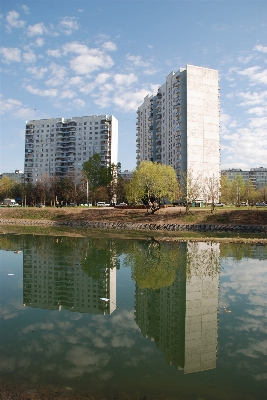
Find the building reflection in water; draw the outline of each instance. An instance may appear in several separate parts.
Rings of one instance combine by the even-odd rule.
[[[95,314],[112,314],[116,308],[116,258],[113,252],[112,246],[98,250],[105,256],[101,266],[97,265],[98,260],[88,250],[88,246],[79,247],[66,254],[64,251],[55,251],[55,243],[51,243],[49,248],[44,244],[40,251],[40,247],[31,245],[24,247],[23,258],[23,301],[25,306],[37,308],[41,308],[53,310],[65,310],[76,312]],[[89,276],[85,269],[91,264],[91,268],[97,268],[97,276]],[[110,299],[104,302],[101,298]],[[95,253],[95,247],[91,247]],[[66,241],[66,239],[55,239],[60,240]]]
[[[143,335],[153,341],[162,352],[166,361],[187,373],[206,370],[216,368],[217,339],[218,325],[217,317],[218,309],[219,270],[220,260],[220,243],[188,242],[180,244],[179,254],[177,258],[177,267],[173,283],[169,286],[160,287],[156,289],[145,287],[140,287],[136,283],[136,321]],[[169,253],[171,251],[162,249]]]

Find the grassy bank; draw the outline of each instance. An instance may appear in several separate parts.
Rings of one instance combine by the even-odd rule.
[[[189,214],[185,213],[185,209],[181,207],[170,207],[161,209],[153,215],[147,213],[145,209],[93,208],[83,208],[79,207],[63,208],[52,208],[54,207],[36,208],[0,208],[0,219],[9,219],[13,218],[18,219],[61,221],[108,221],[123,222],[150,223],[199,224],[199,223],[222,224],[245,225],[267,225],[267,209],[261,209],[258,210],[254,209],[218,208],[212,214],[209,208],[191,208]]]

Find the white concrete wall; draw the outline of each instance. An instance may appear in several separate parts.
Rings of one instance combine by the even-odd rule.
[[[219,91],[218,82],[218,71],[211,69],[187,65],[187,169],[192,171],[193,177],[198,178],[210,177],[213,175],[220,178],[220,155],[219,148],[220,144],[219,125],[219,103],[218,95]]]

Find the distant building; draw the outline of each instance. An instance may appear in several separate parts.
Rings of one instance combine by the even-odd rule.
[[[221,173],[222,176],[227,176],[230,181],[231,181],[237,176],[241,176],[245,182],[251,181],[255,188],[259,189],[265,186],[267,186],[267,168],[261,167],[257,167],[259,168],[252,168],[248,171],[244,171],[240,169],[234,169],[222,170]]]
[[[124,170],[126,171],[122,171],[120,174],[121,177],[125,179],[129,179],[128,180],[132,179],[133,175],[133,172],[128,170]]]
[[[0,174],[0,179],[4,177],[4,176],[9,178],[13,180],[17,183],[24,183],[24,174],[23,172],[19,170],[15,170],[15,172],[13,173],[4,173]]]
[[[91,115],[93,116],[74,117],[70,119],[60,118],[56,118],[36,120],[31,120],[26,122],[25,142],[25,178],[26,182],[36,182],[43,175],[63,177],[72,172],[80,172],[82,168],[82,164],[92,156],[97,153],[101,155],[102,166],[107,166],[113,163],[117,164],[118,142],[118,121],[114,116],[102,115]]]
[[[150,95],[146,96],[143,103],[137,110],[137,125],[136,154],[137,166],[142,160],[158,162],[168,165],[172,165],[178,177],[184,172],[191,170],[193,178],[203,178],[213,176],[220,178],[220,143],[219,120],[220,108],[218,70],[188,65],[176,72],[171,72],[166,78],[166,82],[160,86],[156,95]]]

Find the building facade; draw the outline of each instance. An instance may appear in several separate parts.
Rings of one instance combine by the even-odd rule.
[[[240,176],[242,177],[245,183],[249,181],[250,180],[255,188],[260,189],[267,185],[267,168],[261,167],[257,167],[259,168],[252,168],[248,171],[244,171],[240,169],[234,169],[222,170],[221,173],[223,176],[227,176],[230,181],[232,181],[235,177]]]
[[[23,184],[24,182],[24,174],[23,172],[19,170],[15,170],[15,172],[13,173],[1,173],[0,175],[0,179],[3,179],[1,178],[6,177],[16,182],[17,183]]]
[[[26,182],[35,182],[39,180],[42,175],[55,176],[63,177],[73,172],[79,173],[82,168],[82,164],[92,156],[97,153],[101,155],[102,166],[107,166],[112,163],[117,164],[118,142],[118,121],[114,116],[102,115],[91,115],[93,116],[73,117],[70,119],[56,118],[26,121],[25,146],[25,161],[24,170]]]
[[[211,176],[220,177],[220,146],[219,117],[220,109],[218,75],[217,70],[188,65],[177,72],[172,72],[168,75],[164,84],[160,86],[156,95],[150,95],[146,96],[143,103],[137,110],[137,124],[136,155],[137,165],[143,160],[158,162],[173,166],[179,178],[182,173],[190,170],[196,179],[200,174],[205,177]]]

